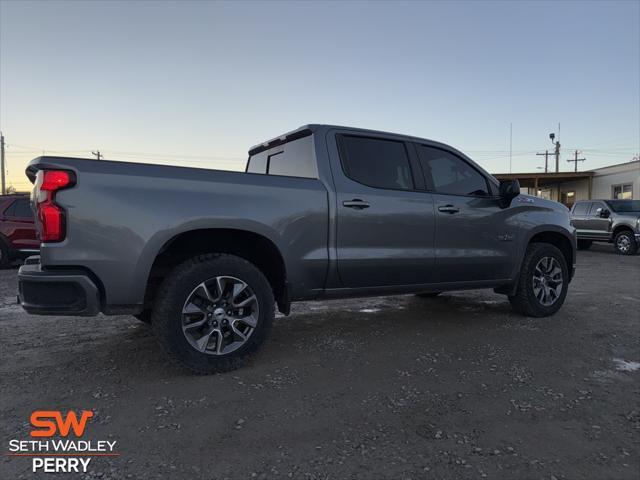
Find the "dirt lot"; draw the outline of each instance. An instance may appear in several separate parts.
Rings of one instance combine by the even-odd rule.
[[[61,318],[28,316],[15,303],[16,269],[0,271],[0,314],[1,369],[0,426],[3,448],[8,449],[9,438],[29,439],[29,414],[35,409],[92,409],[97,413],[88,426],[87,438],[116,440],[119,457],[93,458],[86,478],[191,478],[406,479],[410,478],[601,479],[638,479],[640,475],[640,368],[640,315],[640,257],[619,257],[606,245],[579,254],[578,270],[563,309],[554,318],[535,320],[513,315],[505,298],[487,291],[461,292],[430,300],[407,296],[298,304],[289,318],[278,318],[271,338],[250,366],[225,375],[193,376],[167,363],[146,326],[131,317]],[[0,479],[31,477],[31,460],[5,456],[0,462]]]

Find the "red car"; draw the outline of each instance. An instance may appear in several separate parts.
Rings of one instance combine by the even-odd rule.
[[[34,215],[31,209],[28,195],[0,195],[0,267],[5,267],[13,260],[17,258],[24,258],[39,251],[40,241],[37,237],[37,233],[34,221]]]

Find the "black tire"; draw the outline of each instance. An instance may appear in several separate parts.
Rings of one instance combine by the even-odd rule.
[[[152,314],[151,310],[145,310],[139,314],[133,315],[135,318],[142,322],[146,324],[150,324],[151,322],[151,314]]]
[[[577,249],[580,250],[587,250],[591,247],[593,242],[590,240],[579,240],[581,239],[577,240]]]
[[[438,296],[442,293],[441,291],[437,291],[435,292],[422,292],[415,294],[416,297],[423,298],[434,298]]]
[[[162,283],[157,293],[152,315],[152,329],[171,359],[198,374],[206,374],[230,371],[244,364],[263,342],[270,332],[274,317],[274,300],[271,286],[260,270],[246,260],[232,255],[222,254],[205,254],[190,259],[177,266]],[[190,344],[182,330],[182,309],[187,299],[198,285],[217,276],[235,277],[248,285],[255,295],[258,307],[258,319],[252,332],[240,347],[227,354],[217,354],[203,353]]]
[[[569,271],[564,256],[560,250],[552,244],[544,243],[532,243],[528,247],[521,267],[516,294],[512,296],[508,296],[510,302],[514,310],[526,316],[535,317],[546,317],[555,314],[562,306],[566,297],[569,280]],[[534,272],[539,262],[545,257],[549,257],[555,260],[561,269],[563,283],[559,294],[551,305],[544,305],[536,296],[534,292]]]
[[[6,245],[4,241],[0,240],[0,268],[7,268],[11,263],[11,253],[9,249]]]
[[[623,230],[617,234],[614,239],[614,247],[617,254],[624,255],[633,255],[638,251],[638,246],[633,233],[627,230]]]

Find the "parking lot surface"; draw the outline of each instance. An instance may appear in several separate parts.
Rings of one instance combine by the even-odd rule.
[[[34,409],[95,410],[85,438],[116,440],[119,457],[93,458],[88,473],[74,478],[244,479],[251,478],[344,479],[498,478],[513,479],[638,479],[640,474],[640,293],[640,256],[618,257],[609,246],[597,246],[578,255],[578,268],[564,307],[553,318],[529,319],[512,313],[505,297],[488,291],[455,292],[433,299],[404,296],[295,304],[291,316],[277,318],[270,340],[248,366],[227,374],[196,377],[168,363],[147,326],[129,316],[84,318],[29,316],[15,304],[17,269],[0,270],[0,373],[1,377],[0,426],[5,451],[11,438],[29,439],[29,416]],[[31,478],[31,460],[5,456],[0,462],[0,478]]]

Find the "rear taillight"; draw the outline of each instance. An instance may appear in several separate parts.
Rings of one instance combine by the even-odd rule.
[[[37,173],[36,180],[36,191],[39,192],[35,198],[40,231],[40,238],[42,242],[59,242],[65,239],[66,230],[65,211],[55,203],[55,195],[57,191],[73,186],[75,183],[75,173],[63,170],[42,170]]]

